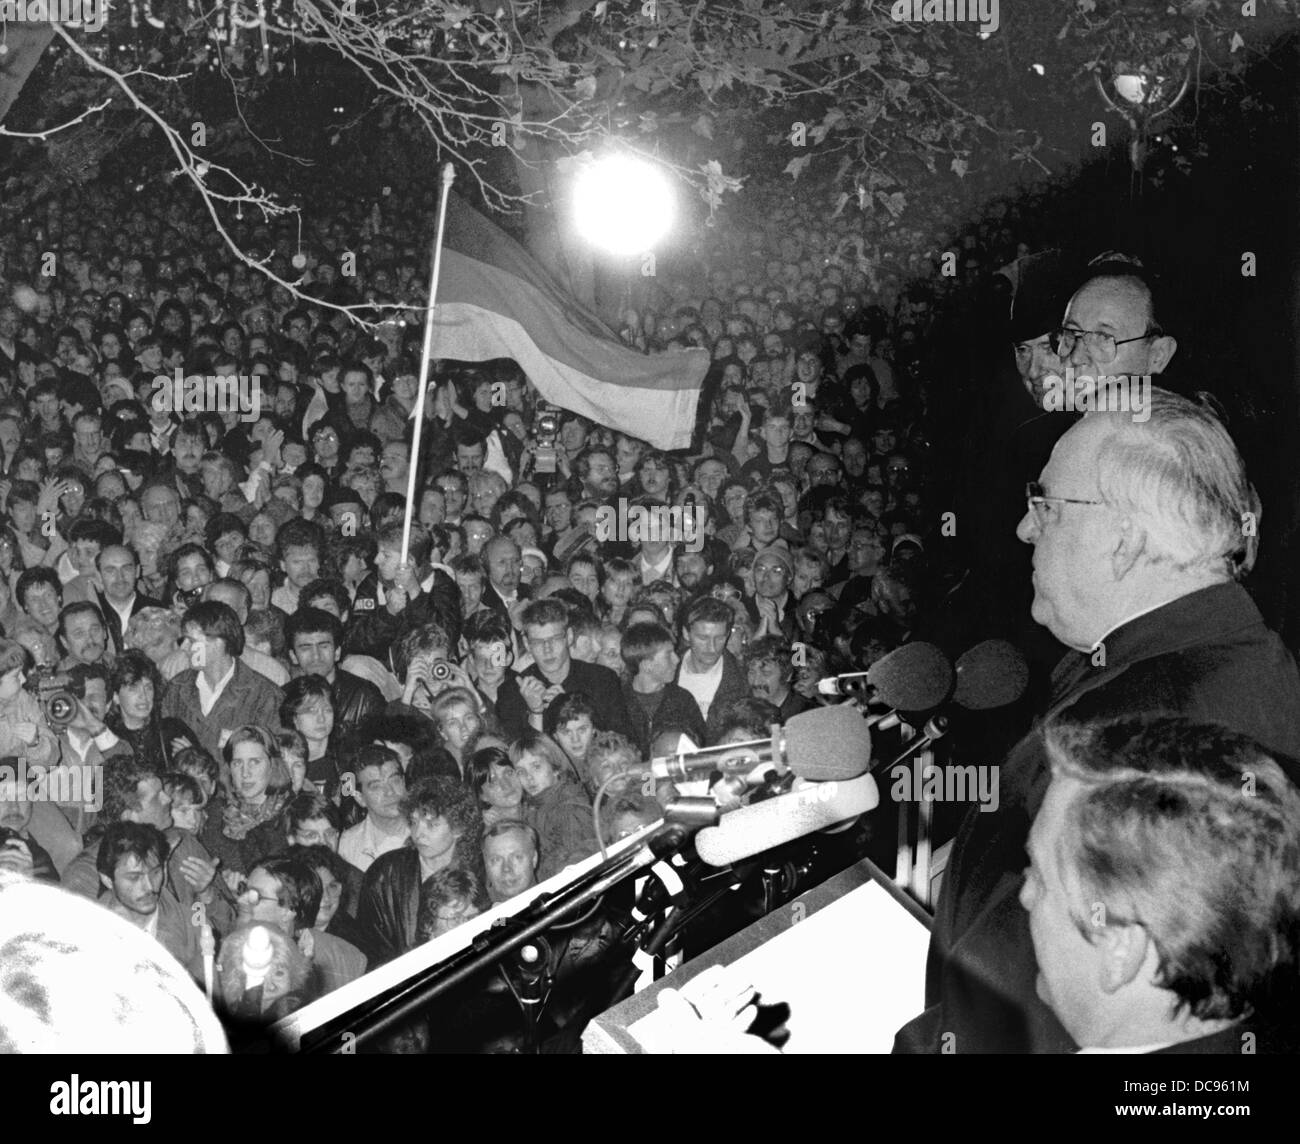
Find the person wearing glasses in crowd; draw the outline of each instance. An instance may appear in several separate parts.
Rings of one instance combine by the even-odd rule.
[[[545,709],[560,693],[584,692],[592,702],[595,728],[629,734],[630,727],[618,676],[607,668],[575,659],[571,655],[573,635],[566,606],[560,600],[545,599],[531,602],[523,611],[522,620],[525,644],[535,662],[514,677],[504,681],[498,690],[497,712],[506,736],[513,741],[529,730],[542,730]]]

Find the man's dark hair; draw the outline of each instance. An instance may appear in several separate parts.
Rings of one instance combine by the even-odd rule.
[[[79,541],[90,541],[98,543],[102,549],[114,545],[121,545],[123,537],[120,531],[104,521],[99,519],[82,516],[74,520],[68,531],[69,546]]]
[[[58,620],[58,632],[60,636],[66,638],[67,622],[76,616],[82,614],[89,614],[94,616],[104,628],[107,635],[107,628],[104,624],[104,617],[98,606],[88,601],[81,600],[68,604],[61,609]]]
[[[503,642],[509,645],[512,637],[512,629],[508,620],[495,610],[483,609],[473,614],[465,623],[463,634],[467,645]]]
[[[341,615],[346,616],[350,614],[351,602],[342,580],[331,577],[319,577],[306,585],[300,594],[300,606],[312,606],[312,601],[325,597],[331,599],[340,610]]]
[[[227,654],[232,658],[238,660],[244,649],[245,640],[243,628],[235,611],[226,604],[215,601],[202,601],[191,606],[182,616],[182,629],[192,625],[198,627],[208,639],[218,638],[222,640]]]
[[[671,631],[661,624],[652,622],[639,622],[629,625],[623,635],[621,646],[621,655],[630,672],[637,673],[643,661],[654,656],[664,645],[672,646],[674,642]]]
[[[106,693],[111,699],[111,693],[109,689],[111,676],[109,668],[102,664],[96,663],[87,664],[79,663],[74,665],[66,672],[69,682],[69,688],[79,699],[84,699],[86,695],[86,687],[89,680],[98,679],[104,683]]]
[[[729,631],[735,620],[735,612],[725,601],[706,596],[696,600],[688,607],[682,620],[682,631],[687,631],[697,623],[716,623],[725,624]]]
[[[770,735],[772,726],[781,722],[779,710],[770,702],[752,697],[744,697],[726,704],[721,711],[716,741],[720,742],[727,736],[737,731],[744,731],[747,740],[759,739]]]
[[[324,867],[341,883],[346,884],[353,868],[350,863],[335,851],[324,845],[318,844],[307,846],[294,844],[287,847],[276,856],[288,858],[317,871]]]
[[[116,821],[106,829],[100,843],[96,859],[96,868],[98,873],[113,880],[118,865],[124,858],[135,857],[143,864],[151,857],[156,858],[160,866],[165,869],[169,847],[166,837],[161,830],[150,824]]]
[[[286,804],[281,814],[281,821],[285,836],[292,836],[304,822],[322,818],[326,819],[332,829],[338,831],[342,829],[342,820],[338,809],[330,799],[319,793],[304,791],[292,796]]]
[[[276,557],[280,560],[284,559],[289,548],[313,548],[319,560],[325,552],[325,540],[323,531],[315,522],[294,518],[285,522],[276,533]]]
[[[562,601],[548,598],[530,602],[522,612],[522,627],[541,626],[558,623],[568,627],[569,621],[569,611]]]
[[[293,858],[278,856],[260,862],[260,867],[277,880],[280,886],[279,899],[281,906],[292,910],[294,914],[294,938],[303,930],[310,929],[316,920],[323,894],[322,883],[314,868]]]
[[[162,777],[156,769],[131,755],[115,761],[113,765],[104,769],[102,806],[99,812],[99,820],[104,823],[117,823],[127,811],[140,811],[139,784],[146,779]]]
[[[318,608],[310,607],[300,607],[290,615],[285,623],[285,640],[289,648],[293,647],[299,635],[325,633],[330,634],[337,650],[342,648],[344,630],[341,621],[330,613]]]
[[[42,585],[52,588],[60,600],[62,599],[62,585],[56,572],[51,568],[44,566],[38,566],[24,571],[20,576],[15,587],[15,595],[20,606],[26,611],[26,601],[28,592],[36,585]]]
[[[368,768],[381,769],[390,762],[397,765],[400,773],[401,767],[401,759],[394,750],[381,744],[372,742],[365,744],[356,750],[353,757],[355,773],[359,783],[361,774]]]

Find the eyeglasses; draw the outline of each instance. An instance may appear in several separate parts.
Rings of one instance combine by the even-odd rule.
[[[1049,344],[1054,354],[1063,359],[1070,356],[1081,339],[1092,357],[1099,365],[1113,361],[1117,355],[1119,346],[1133,342],[1162,336],[1161,330],[1153,330],[1136,337],[1118,340],[1112,335],[1098,331],[1074,330],[1066,327],[1049,333]]]
[[[563,633],[549,637],[526,636],[525,641],[529,648],[543,651],[563,647],[566,643],[566,637]]]
[[[1029,510],[1033,512],[1040,528],[1054,521],[1059,510],[1056,506],[1066,504],[1089,505],[1095,506],[1104,504],[1104,501],[1048,496],[1039,482],[1029,482],[1026,486],[1026,499]]]

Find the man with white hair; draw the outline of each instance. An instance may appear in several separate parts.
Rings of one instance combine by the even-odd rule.
[[[1088,414],[1060,439],[1038,481],[1030,484],[1018,536],[1034,547],[1032,616],[1071,650],[1054,670],[1047,717],[1071,709],[1072,716],[1105,719],[1158,713],[1181,714],[1249,735],[1271,753],[1300,757],[1300,672],[1239,581],[1253,568],[1261,509],[1235,445],[1215,415],[1197,402],[1154,388],[1146,421],[1118,412]],[[1000,770],[1001,812],[986,816],[973,806],[959,829],[945,873],[931,941],[928,1010],[899,1033],[898,1051],[1068,1051],[1076,1046],[1033,990],[1037,971],[1024,912],[1017,901],[1023,881],[1026,837],[1050,778],[1040,736],[1032,733],[1019,743]]]

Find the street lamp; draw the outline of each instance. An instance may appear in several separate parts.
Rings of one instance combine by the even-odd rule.
[[[671,228],[675,211],[675,198],[672,186],[660,167],[634,156],[614,154],[595,159],[582,167],[575,180],[573,195],[576,228],[589,242],[603,250],[619,256],[632,256],[647,253]]]
[[[1185,96],[1190,86],[1191,68],[1185,65],[1180,85],[1175,89],[1176,79],[1152,73],[1148,68],[1131,69],[1120,66],[1112,74],[1111,83],[1120,101],[1113,99],[1103,83],[1099,70],[1094,70],[1093,76],[1098,92],[1109,108],[1118,112],[1129,123],[1131,131],[1130,158],[1134,171],[1140,174],[1145,162],[1147,151],[1146,138],[1151,124],[1158,118],[1171,112]]]

